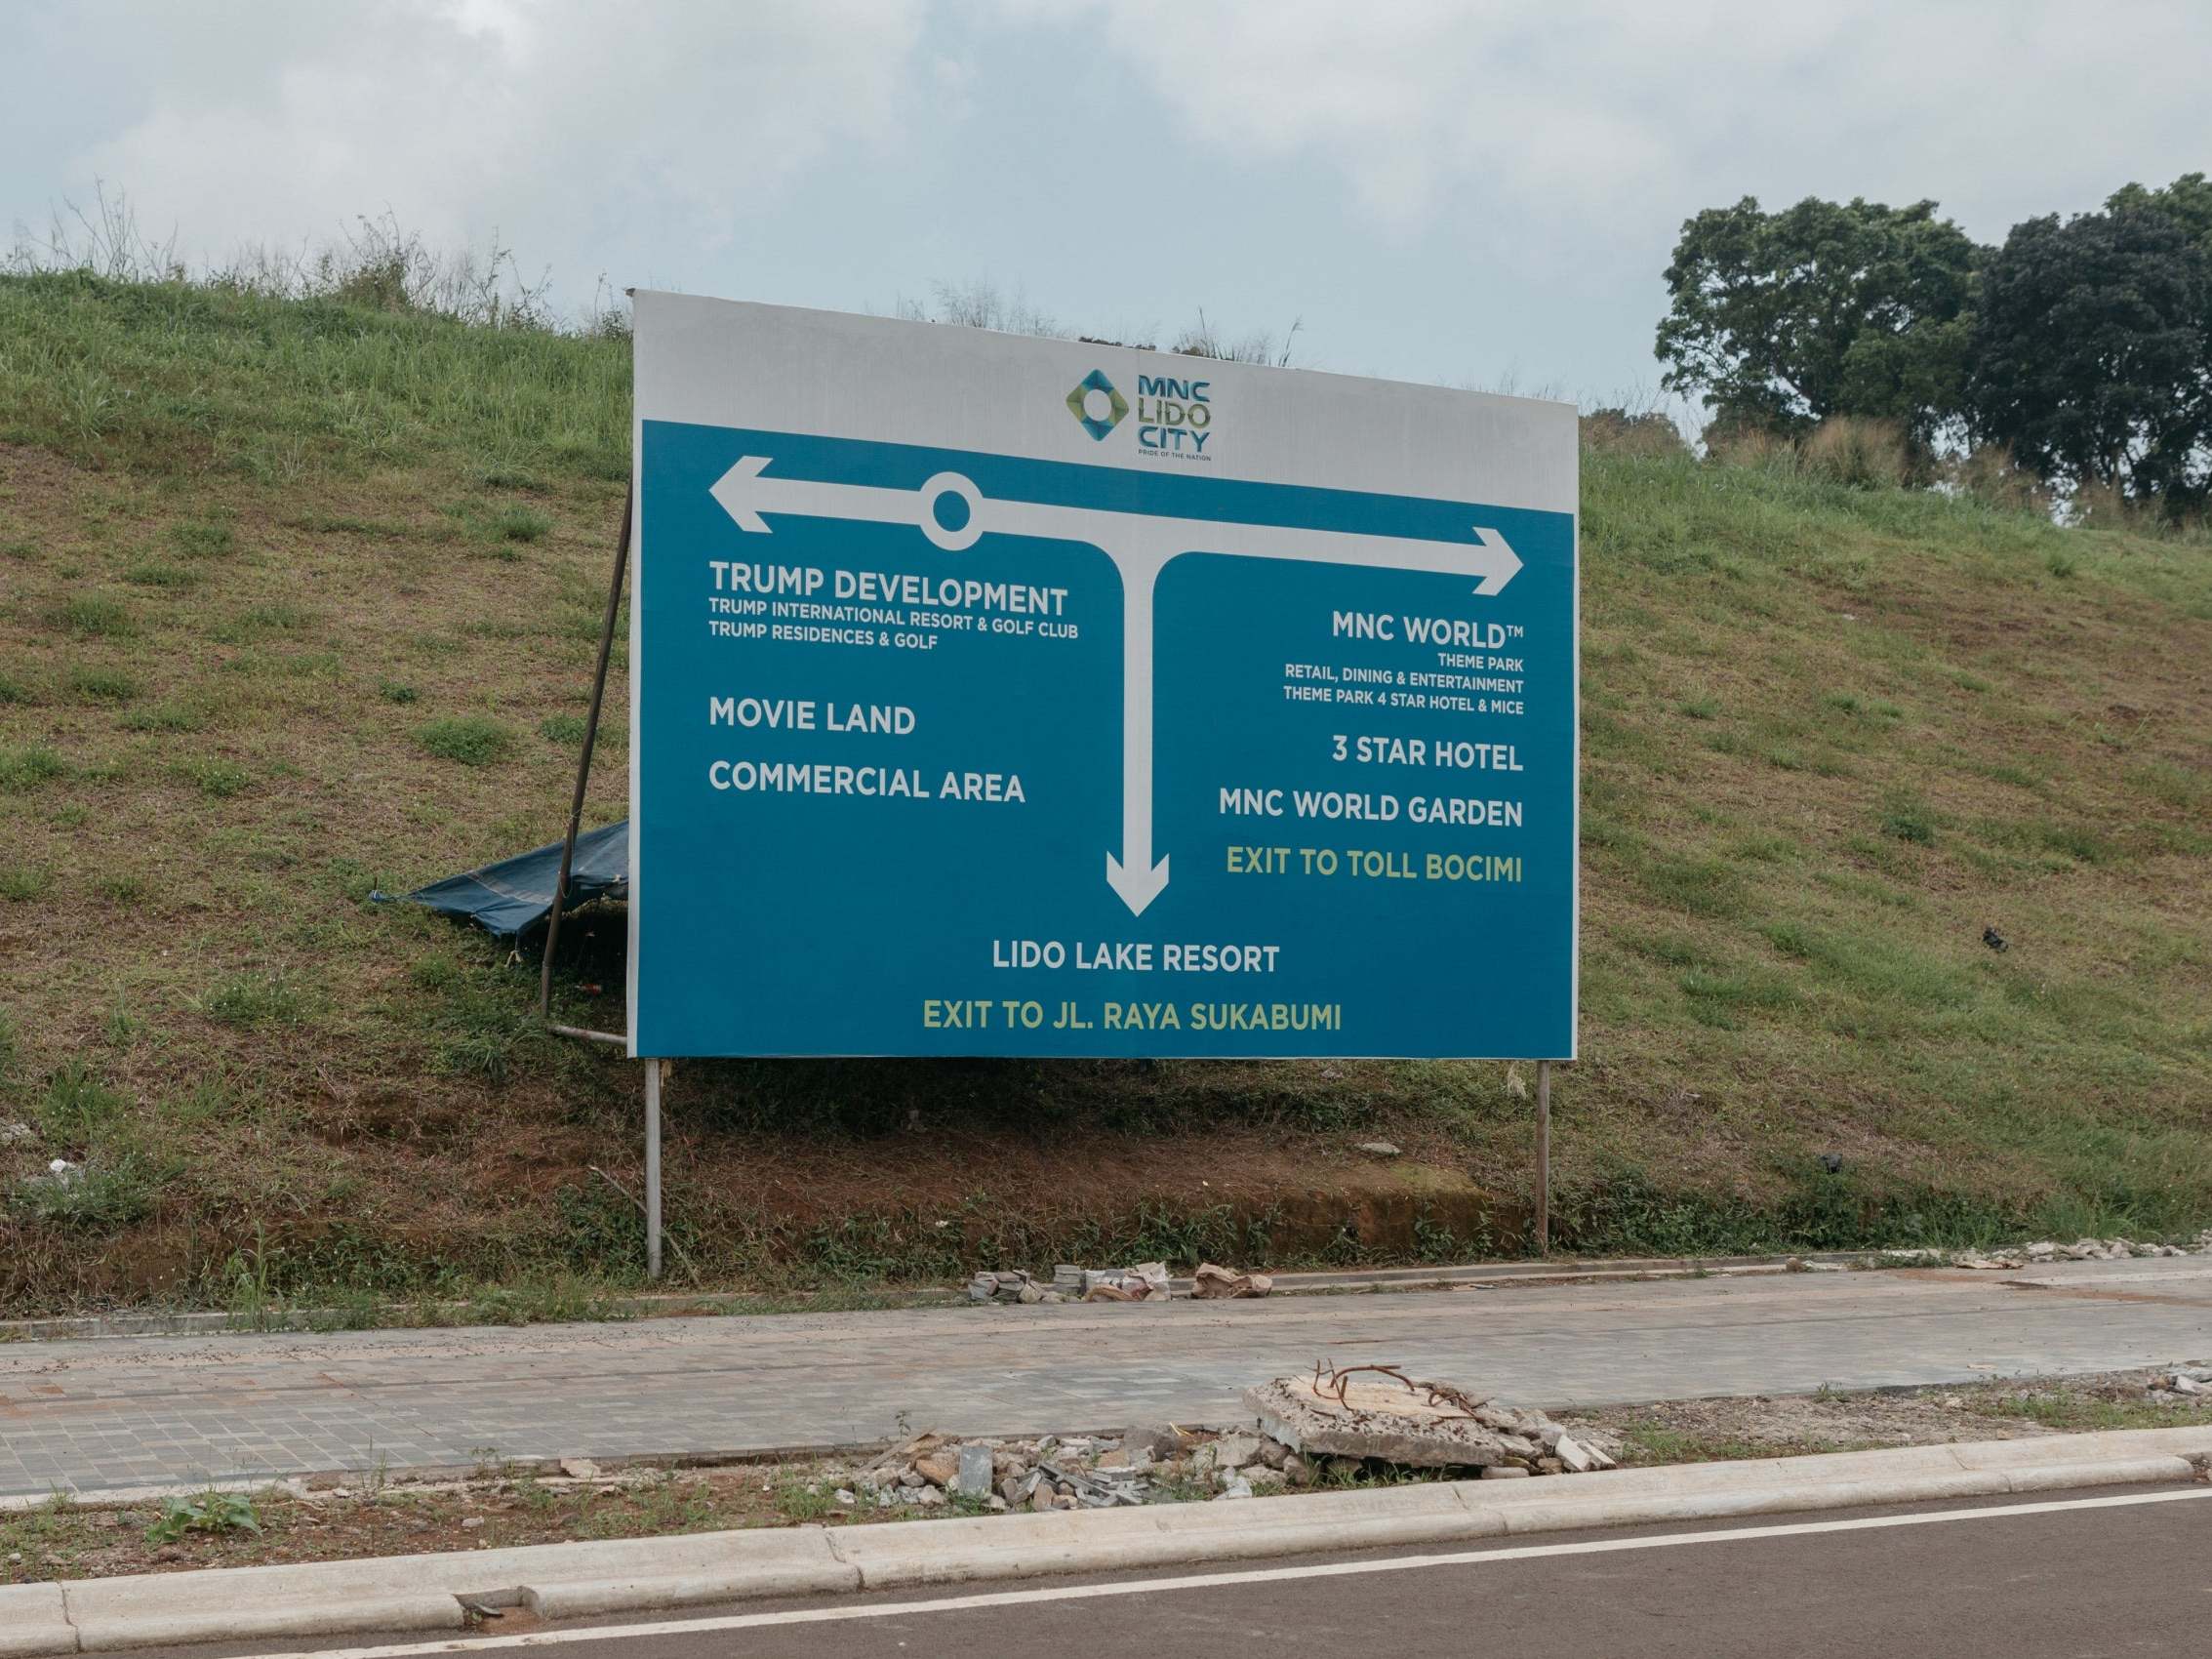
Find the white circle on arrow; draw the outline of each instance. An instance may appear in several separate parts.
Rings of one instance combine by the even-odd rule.
[[[934,475],[922,485],[919,493],[921,505],[920,527],[934,545],[947,551],[962,551],[973,546],[983,534],[980,491],[967,477],[946,470]],[[959,496],[967,506],[967,514],[958,529],[945,529],[937,516],[938,504],[945,494]]]

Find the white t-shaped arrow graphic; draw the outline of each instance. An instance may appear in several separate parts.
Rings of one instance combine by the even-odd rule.
[[[1168,882],[1168,859],[1152,860],[1153,598],[1157,576],[1166,563],[1186,551],[1430,572],[1478,578],[1475,594],[1495,596],[1522,566],[1502,534],[1473,525],[1474,543],[1457,543],[1227,521],[1166,517],[1101,507],[1079,507],[986,498],[962,474],[941,471],[913,490],[763,476],[771,458],[746,455],[710,487],[715,500],[747,533],[771,533],[763,514],[785,514],[915,526],[940,549],[963,552],[987,533],[1079,543],[1106,552],[1121,576],[1124,591],[1123,816],[1121,857],[1106,854],[1106,880],[1135,915],[1142,913]],[[938,518],[938,506],[947,495],[961,499],[968,510],[958,529],[946,529]]]

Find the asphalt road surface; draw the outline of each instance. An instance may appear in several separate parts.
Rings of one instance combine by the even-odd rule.
[[[689,1610],[629,1620],[547,1626],[514,1613],[467,1639],[348,1638],[322,1648],[293,1644],[157,1650],[162,1659],[298,1652],[325,1655],[540,1654],[568,1659],[873,1659],[936,1653],[1001,1659],[1062,1653],[1099,1659],[1155,1659],[1187,1653],[1367,1659],[1494,1653],[1520,1659],[2087,1659],[2212,1653],[2212,1486],[2063,1493],[2034,1503],[1971,1501],[1734,1522],[1546,1535],[1532,1543],[1232,1563],[1184,1572],[1067,1578]]]

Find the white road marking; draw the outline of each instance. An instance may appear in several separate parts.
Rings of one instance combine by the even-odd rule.
[[[483,1652],[625,1639],[692,1636],[765,1627],[914,1616],[982,1608],[1469,1565],[1565,1556],[1587,1555],[2020,1517],[2212,1498],[2212,1488],[2186,1489],[1948,1511],[1517,1547],[1122,1581],[1100,1584],[977,1594],[921,1600],[832,1605],[828,1607],[349,1648],[322,1648],[261,1656],[264,1659],[408,1659],[440,1654]]]

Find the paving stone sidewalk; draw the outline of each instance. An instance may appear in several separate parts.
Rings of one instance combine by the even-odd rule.
[[[2194,1258],[2059,1265],[2015,1275],[1916,1270],[1103,1307],[952,1309],[482,1329],[58,1341],[0,1345],[0,1495],[532,1457],[731,1453],[884,1439],[909,1425],[960,1434],[1029,1434],[1160,1420],[1218,1423],[1237,1416],[1243,1387],[1314,1362],[1395,1362],[1548,1408],[1717,1395],[1777,1394],[2104,1370],[2212,1356],[2212,1260]]]

